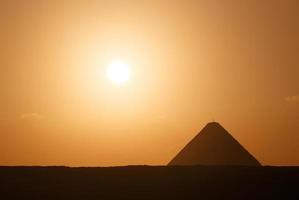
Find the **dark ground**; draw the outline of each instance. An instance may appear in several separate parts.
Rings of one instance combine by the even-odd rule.
[[[115,199],[119,200],[124,199],[137,200],[150,199],[160,200],[169,199],[178,199],[182,200],[189,199],[266,199],[294,199],[299,200],[299,167],[203,167],[199,166],[191,167],[160,167],[138,166],[131,166],[127,167],[99,168],[79,168],[57,167],[0,167],[0,199],[28,199],[33,200],[62,199],[66,200],[71,199]]]

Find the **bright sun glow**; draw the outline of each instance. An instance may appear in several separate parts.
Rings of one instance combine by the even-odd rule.
[[[111,62],[107,69],[107,75],[109,79],[115,83],[120,85],[125,83],[125,82],[129,80],[130,76],[130,70],[128,64],[125,63],[119,60],[113,60],[115,61]]]

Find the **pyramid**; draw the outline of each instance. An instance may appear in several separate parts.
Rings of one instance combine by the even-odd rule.
[[[258,160],[254,158],[254,157],[217,122],[211,122],[204,127],[199,134],[194,137],[180,152],[170,161],[168,165],[172,166],[173,165],[228,165],[251,166],[261,166]]]

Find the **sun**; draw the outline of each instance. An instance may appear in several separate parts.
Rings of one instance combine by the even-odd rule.
[[[120,60],[115,60],[111,62],[107,68],[107,76],[112,82],[116,84],[121,85],[128,81],[130,77],[130,72],[129,65],[126,63]]]

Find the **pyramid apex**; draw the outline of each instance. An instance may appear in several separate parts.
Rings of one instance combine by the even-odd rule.
[[[206,127],[213,127],[218,126],[219,127],[223,127],[219,122],[213,121],[208,123],[207,123]]]
[[[208,122],[207,125],[220,125],[220,123],[215,121],[211,121],[213,122]]]

